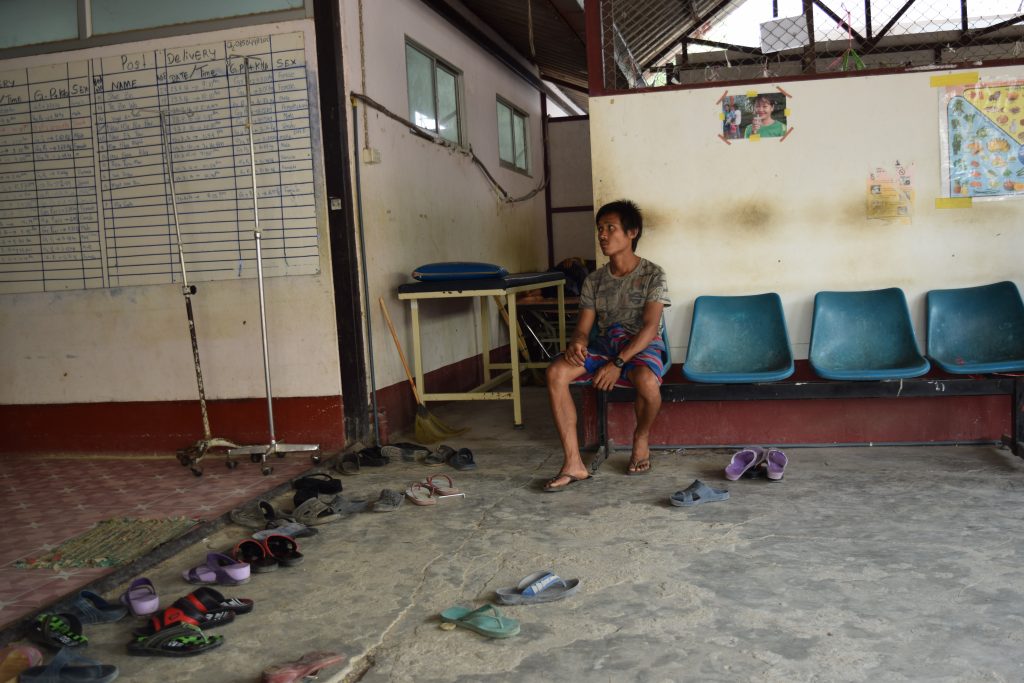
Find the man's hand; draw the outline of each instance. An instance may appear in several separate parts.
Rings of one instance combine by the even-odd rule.
[[[603,391],[611,391],[622,373],[621,369],[616,367],[612,362],[609,362],[599,368],[593,375],[593,386],[597,389]]]
[[[565,359],[572,365],[578,367],[583,366],[587,356],[587,348],[586,343],[574,340],[569,343],[564,354]]]

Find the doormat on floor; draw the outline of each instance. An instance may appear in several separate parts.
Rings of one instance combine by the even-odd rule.
[[[121,566],[140,557],[164,543],[182,535],[196,524],[198,520],[181,517],[162,519],[138,519],[128,518],[104,520],[88,531],[64,542],[44,555],[34,558],[27,558],[16,561],[13,566],[23,569],[34,568],[60,569],[65,568],[96,568]]]

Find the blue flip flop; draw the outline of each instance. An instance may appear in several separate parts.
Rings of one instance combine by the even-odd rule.
[[[440,617],[443,622],[452,623],[491,638],[507,638],[520,633],[520,625],[518,621],[503,616],[497,608],[490,604],[486,604],[476,609],[459,606],[455,606],[441,612]]]
[[[698,480],[694,480],[694,482],[684,490],[678,491],[671,496],[670,501],[674,506],[688,507],[710,502],[723,501],[729,499],[729,492],[726,490],[715,489]]]
[[[565,580],[552,572],[544,570],[526,576],[514,587],[496,589],[496,594],[502,603],[512,605],[546,603],[563,599],[576,593],[580,583],[579,579]]]

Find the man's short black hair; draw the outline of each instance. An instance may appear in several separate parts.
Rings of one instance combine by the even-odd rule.
[[[632,249],[635,251],[643,231],[643,221],[642,214],[638,206],[632,200],[618,200],[603,205],[598,211],[594,222],[599,222],[602,217],[608,214],[614,213],[618,215],[622,227],[627,231],[635,229],[638,232],[632,241]]]

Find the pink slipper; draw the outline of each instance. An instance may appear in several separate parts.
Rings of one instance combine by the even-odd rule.
[[[775,481],[779,481],[783,479],[785,469],[788,463],[788,459],[784,452],[778,449],[772,448],[768,450],[766,458],[767,464],[767,476],[769,480]]]
[[[207,553],[207,564],[197,566],[183,572],[183,578],[188,582],[195,585],[238,585],[248,582],[250,578],[250,565],[245,562],[238,562],[226,554],[215,552]]]
[[[293,661],[268,667],[262,672],[262,683],[293,683],[304,679],[309,676],[313,676],[323,669],[341,663],[346,659],[346,655],[330,652],[308,652],[298,659]]]
[[[147,578],[141,577],[132,581],[128,589],[120,598],[121,602],[129,607],[134,615],[139,616],[152,614],[159,610],[160,602],[154,584]]]

